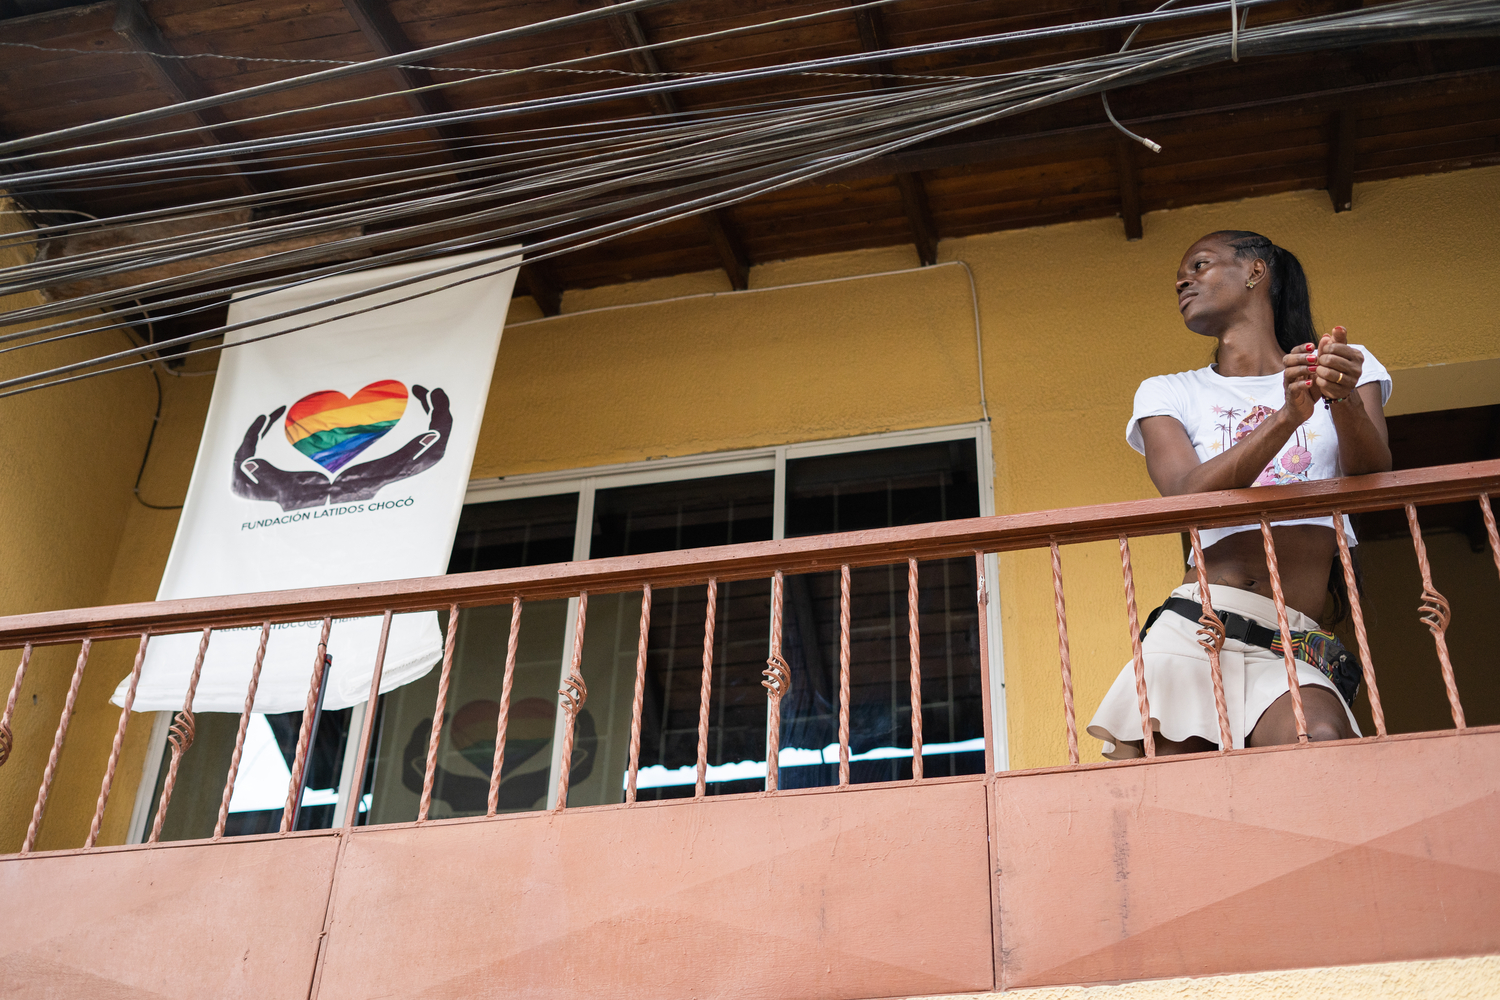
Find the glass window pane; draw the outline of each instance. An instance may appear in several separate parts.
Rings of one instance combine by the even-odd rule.
[[[226,837],[279,831],[303,715],[302,711],[269,715],[256,713],[251,716],[225,826]],[[161,837],[163,841],[209,838],[213,833],[241,716],[226,712],[195,712],[195,740],[182,760]],[[352,710],[323,711],[309,749],[306,781],[295,830],[328,829],[335,824],[335,806]],[[143,837],[148,838],[170,763],[170,744],[164,750]]]
[[[590,556],[594,558],[771,539],[774,502],[774,472],[757,473],[603,490],[596,494]],[[665,588],[654,592],[642,718],[640,799],[691,796],[694,788],[707,587]],[[721,583],[718,590],[709,727],[710,794],[760,789],[762,778],[754,774],[754,764],[765,760],[766,700],[760,681],[768,645],[769,581]],[[582,669],[590,693],[585,711],[597,733],[597,765],[581,780],[577,754],[570,786],[569,805],[603,804],[623,801],[638,644],[640,593],[590,596]]]
[[[959,441],[794,460],[787,462],[787,537],[979,516],[976,449],[972,438]],[[905,563],[855,569],[851,575],[851,782],[897,780],[911,777],[911,731],[907,567]],[[982,703],[978,656],[977,578],[971,558],[921,562],[918,575],[925,775],[936,776],[982,772]],[[837,572],[787,577],[784,653],[792,672],[792,689],[783,701],[781,787],[836,785],[838,756],[839,578]]]
[[[431,815],[434,819],[486,813],[511,613],[510,605],[464,609],[461,613],[435,775]],[[523,609],[500,792],[500,812],[521,811],[544,807],[550,782],[550,759],[561,664],[566,637],[567,600],[529,602]],[[572,494],[467,505],[461,516],[449,572],[464,572],[544,564],[572,559],[578,497]],[[416,819],[440,673],[437,667],[421,678],[381,697],[375,742],[363,786],[362,823],[404,822]],[[578,751],[587,758],[593,753],[592,715],[579,720]],[[439,613],[442,628],[447,628],[447,613]]]

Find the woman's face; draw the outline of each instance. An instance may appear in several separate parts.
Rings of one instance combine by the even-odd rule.
[[[1248,261],[1236,259],[1233,248],[1212,238],[1205,238],[1192,246],[1182,259],[1176,278],[1179,310],[1187,327],[1196,333],[1212,336],[1220,332],[1227,321],[1246,307],[1250,291],[1246,286],[1247,279],[1263,277],[1264,263],[1257,259]]]

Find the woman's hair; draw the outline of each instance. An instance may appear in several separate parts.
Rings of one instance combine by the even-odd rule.
[[[1335,559],[1331,565],[1328,586],[1329,601],[1325,603],[1325,614],[1319,623],[1326,629],[1336,628],[1349,618],[1352,608],[1352,601],[1344,575],[1341,560]],[[1356,592],[1354,596],[1361,596],[1363,592],[1363,575],[1357,547],[1350,550],[1351,564],[1354,574]]]
[[[1266,237],[1250,231],[1225,230],[1208,234],[1204,239],[1217,239],[1233,249],[1237,259],[1259,258],[1265,261],[1269,269],[1270,285],[1269,292],[1274,314],[1274,331],[1278,344],[1284,352],[1291,353],[1296,347],[1318,341],[1312,319],[1308,284],[1301,264],[1291,252],[1274,244]]]

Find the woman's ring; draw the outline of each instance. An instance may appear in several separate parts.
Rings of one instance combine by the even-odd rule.
[[[1342,372],[1339,372],[1337,377],[1336,384],[1342,384]]]

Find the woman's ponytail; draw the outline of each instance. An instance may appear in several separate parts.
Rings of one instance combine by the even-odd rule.
[[[1304,344],[1316,344],[1318,340],[1313,323],[1310,304],[1310,294],[1304,270],[1294,254],[1274,244],[1266,237],[1250,231],[1219,231],[1209,235],[1220,239],[1234,250],[1237,259],[1258,257],[1266,262],[1269,271],[1270,285],[1269,292],[1273,310],[1275,335],[1279,346],[1287,353]]]

